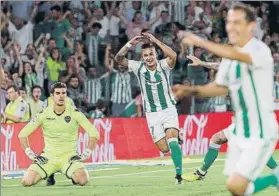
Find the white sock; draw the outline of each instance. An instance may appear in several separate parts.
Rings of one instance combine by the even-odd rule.
[[[250,182],[247,187],[246,192],[245,190],[244,196],[248,196],[253,194],[255,189],[254,184],[253,182]]]

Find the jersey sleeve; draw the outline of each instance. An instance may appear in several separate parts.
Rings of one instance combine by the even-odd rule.
[[[159,61],[160,64],[163,70],[164,69],[166,71],[171,71],[173,68],[170,67],[167,62],[167,59],[163,59]]]
[[[231,60],[227,59],[222,59],[221,63],[220,63],[218,71],[216,75],[215,82],[217,84],[222,86],[226,86],[230,85],[228,83],[228,69],[229,65],[231,62]]]
[[[40,113],[39,113],[24,127],[20,132],[18,136],[20,138],[27,137],[33,132],[42,124],[44,116],[44,113],[42,112]]]
[[[25,103],[21,101],[18,106],[14,114],[16,116],[22,118],[24,118],[25,113],[29,111],[29,109],[25,104]]]
[[[140,68],[141,62],[141,61],[128,60],[128,68],[130,72],[134,72],[136,74],[139,68]]]
[[[255,43],[248,49],[244,51],[249,54],[252,60],[252,68],[266,68],[270,65],[273,65],[273,59],[270,48],[263,43],[259,41]]]
[[[75,109],[74,114],[75,118],[80,126],[88,133],[89,137],[93,137],[97,139],[99,139],[100,138],[99,133],[93,124],[87,119],[85,115],[81,113],[78,109]]]

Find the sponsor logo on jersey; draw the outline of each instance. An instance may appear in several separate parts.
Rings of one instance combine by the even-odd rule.
[[[70,116],[66,116],[65,119],[65,120],[68,124],[71,120],[71,117]]]
[[[45,118],[48,120],[55,120],[55,118]]]

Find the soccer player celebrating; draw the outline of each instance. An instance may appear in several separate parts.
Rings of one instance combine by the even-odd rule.
[[[209,149],[205,156],[202,167],[196,170],[192,173],[184,173],[182,177],[184,180],[189,181],[201,180],[204,179],[207,174],[207,172],[218,156],[219,150],[221,146],[222,145],[228,142],[235,127],[234,120],[234,118],[232,124],[227,127],[216,133],[211,137],[210,142]],[[218,70],[219,62],[206,62],[202,61],[196,57],[191,55],[190,55],[186,57],[194,62],[188,65],[189,66],[201,66],[206,67],[210,69]],[[276,162],[272,156],[267,163],[267,165],[270,169],[274,169],[278,166]]]
[[[19,138],[22,146],[27,156],[34,162],[28,169],[22,180],[23,186],[30,186],[34,185],[42,179],[46,178],[52,174],[58,171],[62,172],[68,178],[73,180],[77,184],[82,185],[86,185],[89,179],[88,173],[83,163],[81,163],[89,158],[93,151],[99,138],[99,133],[86,117],[74,107],[65,104],[66,92],[66,84],[58,82],[52,86],[51,95],[54,103],[53,107],[47,107],[44,111],[40,113],[23,128],[19,134]],[[40,126],[42,125],[45,146],[44,151],[44,155],[38,155],[33,152],[29,145],[28,136]],[[79,124],[89,135],[88,145],[83,154],[77,154],[77,141]]]
[[[233,5],[229,11],[227,17],[226,29],[228,34],[229,41],[232,45],[224,45],[211,42],[189,33],[178,33],[178,37],[183,37],[182,43],[188,45],[195,45],[206,49],[223,58],[218,71],[215,82],[209,84],[204,86],[196,86],[188,87],[180,85],[174,87],[175,94],[179,97],[190,95],[194,95],[202,97],[212,97],[226,94],[230,92],[233,105],[235,124],[231,137],[228,143],[228,150],[224,173],[228,176],[227,185],[228,190],[235,196],[242,195],[250,195],[260,191],[271,185],[279,186],[279,169],[275,169],[272,174],[263,177],[259,177],[275,148],[278,138],[278,125],[274,111],[273,100],[273,70],[274,64],[271,52],[267,45],[253,37],[253,33],[256,23],[255,11],[244,4],[239,3]]]
[[[182,171],[182,155],[178,140],[179,129],[178,120],[178,116],[173,95],[170,86],[169,76],[171,71],[175,65],[177,55],[172,49],[157,39],[152,35],[148,33],[143,33],[143,36],[137,36],[130,40],[118,53],[115,57],[116,62],[121,65],[128,67],[137,77],[139,81],[143,99],[143,104],[149,129],[154,142],[160,151],[167,154],[171,149],[171,156],[175,166],[176,172],[176,183],[180,184],[184,183],[181,177]],[[124,57],[131,47],[136,45],[136,44],[143,39],[147,39],[152,43],[143,43],[141,55],[142,61],[129,60]],[[167,58],[161,60],[157,60],[157,54],[153,44],[155,44],[161,48]]]

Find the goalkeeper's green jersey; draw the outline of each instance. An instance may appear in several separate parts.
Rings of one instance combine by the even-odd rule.
[[[88,133],[89,137],[93,137],[99,140],[99,133],[91,122],[78,110],[74,106],[67,105],[65,111],[59,115],[54,112],[53,107],[48,107],[43,111],[41,113],[37,114],[35,118],[30,121],[20,132],[18,137],[20,138],[29,136],[32,132],[36,130],[42,124],[42,128],[45,146],[44,151],[47,157],[59,157],[64,154],[76,154],[77,150],[78,131],[79,125]]]

